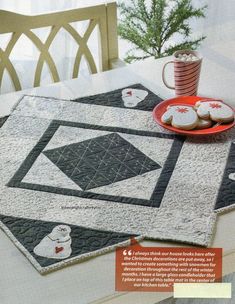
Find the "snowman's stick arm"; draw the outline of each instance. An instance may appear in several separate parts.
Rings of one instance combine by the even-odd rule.
[[[59,243],[63,243],[67,242],[71,239],[70,236],[67,240],[63,241],[59,241],[59,238],[55,239],[53,239],[49,236],[46,236],[52,241],[57,241]]]
[[[70,236],[68,239],[64,241],[59,241],[58,239],[58,243],[65,243],[71,240]]]

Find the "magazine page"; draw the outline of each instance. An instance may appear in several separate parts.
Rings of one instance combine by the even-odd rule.
[[[185,304],[234,303],[235,269],[235,96],[234,82],[235,76],[235,5],[234,1],[158,0],[32,1],[0,0],[0,272],[0,304]]]

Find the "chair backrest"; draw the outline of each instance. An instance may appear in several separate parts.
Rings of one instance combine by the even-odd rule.
[[[46,14],[34,16],[28,16],[6,11],[0,10],[0,34],[12,33],[9,42],[4,50],[0,48],[0,88],[1,88],[4,71],[7,70],[16,91],[22,89],[21,82],[19,76],[10,59],[11,52],[19,39],[24,35],[31,40],[38,50],[40,54],[38,59],[34,76],[34,86],[40,86],[43,66],[46,63],[50,71],[53,82],[61,81],[59,75],[55,62],[50,53],[49,49],[58,32],[62,29],[68,32],[72,37],[78,46],[71,77],[75,79],[78,75],[82,57],[84,56],[91,73],[96,73],[98,70],[93,56],[87,44],[89,38],[96,27],[98,27],[99,39],[99,56],[100,70],[103,71],[110,69],[110,61],[118,58],[117,25],[117,9],[116,2],[109,2],[109,3],[88,7],[75,9],[62,12]],[[88,26],[84,34],[80,35],[70,23],[89,20]],[[32,30],[45,27],[50,27],[50,31],[46,40],[42,41]]]

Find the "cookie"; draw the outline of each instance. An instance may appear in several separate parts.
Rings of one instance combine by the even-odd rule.
[[[234,113],[233,109],[221,101],[216,101],[210,100],[212,101],[198,101],[195,106],[197,113],[200,118],[206,119],[210,119],[216,122],[223,123],[228,123],[234,120]]]
[[[161,118],[162,123],[170,124],[174,127],[180,129],[187,130],[191,130],[195,128],[198,124],[198,116],[196,112],[193,107],[185,105],[179,105],[175,106],[169,106],[166,111]]]
[[[210,128],[212,126],[213,122],[210,120],[203,119],[199,118],[198,122],[198,126],[197,124],[196,129],[200,130],[203,129]]]

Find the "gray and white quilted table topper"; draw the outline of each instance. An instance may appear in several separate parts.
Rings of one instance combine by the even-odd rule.
[[[234,207],[235,199],[235,157],[234,130],[217,136],[204,138],[187,138],[165,131],[155,123],[152,117],[152,108],[162,100],[141,85],[135,85],[104,94],[89,97],[74,101],[69,101],[31,96],[24,97],[0,130],[0,171],[0,226],[39,271],[45,273],[130,243],[130,237],[178,241],[209,247],[217,214],[213,211],[220,212]]]

